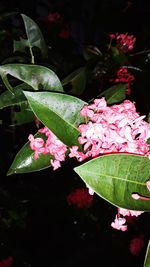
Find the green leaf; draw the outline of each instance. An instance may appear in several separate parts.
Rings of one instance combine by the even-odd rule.
[[[13,43],[13,50],[14,54],[16,51],[25,52],[25,50],[28,46],[29,48],[29,41],[26,39],[24,39],[20,37],[20,38],[19,42],[18,40],[14,40]]]
[[[34,151],[30,149],[29,142],[27,142],[17,154],[14,159],[12,164],[9,169],[7,173],[7,175],[11,175],[17,173],[15,174],[22,173],[26,173],[38,171],[42,170],[51,166],[50,163],[50,159],[54,158],[49,154],[46,155],[40,154],[38,159],[34,160],[33,155],[34,157]],[[34,136],[35,138],[40,137],[44,139],[45,139],[45,135],[38,133]]]
[[[70,85],[71,89],[70,91],[69,89],[69,94],[75,95],[76,96],[80,96],[83,92],[85,90],[86,82],[86,78],[85,69],[86,68],[82,67],[78,69],[73,72],[64,79],[63,78],[62,84],[63,86],[68,85]]]
[[[15,126],[21,125],[23,124],[32,122],[34,120],[35,116],[31,109],[30,109],[28,104],[27,101],[19,105],[20,109],[21,110],[17,112],[13,111],[12,114],[12,122],[11,126],[17,125]]]
[[[68,95],[58,93],[46,92],[24,92],[25,96],[26,96],[33,111],[38,119],[45,125],[65,144],[69,146],[75,145],[79,145],[78,140],[79,132],[77,128],[78,124],[84,119],[80,115],[80,111],[82,107],[87,103],[75,97]]]
[[[149,240],[146,252],[144,263],[144,267],[150,267],[150,240]]]
[[[8,74],[24,82],[29,85],[35,90],[41,90],[56,91],[63,92],[63,88],[59,79],[55,73],[51,70],[43,66],[38,65],[22,64],[8,64],[4,65],[0,65],[0,73],[1,77],[7,78]],[[7,88],[11,87],[11,92],[12,90],[12,86],[4,81],[5,84]]]
[[[120,51],[115,47],[112,46],[111,49],[112,53],[112,57],[116,63],[117,62],[119,65],[122,65],[128,62],[128,59],[126,55]]]
[[[114,104],[119,103],[125,99],[126,97],[127,85],[123,83],[119,83],[119,84],[113,86],[109,88],[103,92],[99,95],[97,96],[100,97],[105,97],[106,100],[109,105],[110,105]]]
[[[23,90],[30,90],[31,88],[30,86],[24,83],[22,84],[21,84],[15,87],[14,88],[13,94],[9,91],[4,91],[0,96],[0,109],[12,106],[23,103],[23,102],[27,102],[27,100],[23,92]]]
[[[132,197],[132,193],[137,193],[144,196],[150,197],[150,193],[147,188],[145,182],[149,179],[150,175],[150,161],[147,157],[143,156],[121,153],[116,154],[110,154],[98,157],[89,161],[78,167],[74,168],[74,171],[82,178],[85,183],[89,186],[101,197],[115,206],[124,208],[132,210],[146,211],[150,211],[150,201],[144,200],[134,200]]]
[[[48,57],[47,48],[44,38],[41,32],[41,31],[38,26],[32,19],[27,16],[23,14],[21,14],[24,24],[26,32],[27,37],[27,41],[28,47],[32,49],[34,47],[38,47],[40,50],[43,57],[43,58],[47,58]],[[26,43],[22,44],[25,45],[25,44]]]

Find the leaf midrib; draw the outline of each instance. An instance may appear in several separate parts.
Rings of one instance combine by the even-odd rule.
[[[62,122],[64,122],[69,125],[69,126],[73,128],[79,133],[78,129],[72,124],[68,121],[66,120],[62,117],[55,111],[54,111],[48,107],[49,110],[56,115],[62,120],[64,121]],[[38,105],[45,108],[45,105],[41,103],[39,103],[39,101],[34,100],[34,104],[36,102]],[[33,107],[32,109],[32,105],[31,104],[31,108],[35,114]],[[32,100],[29,100],[30,103]]]
[[[123,178],[119,178],[119,177],[108,174],[102,174],[100,173],[98,174],[94,172],[88,171],[86,169],[85,173],[84,171],[80,172],[82,173],[81,176],[83,173],[90,174],[98,176],[108,177],[108,176],[113,179],[120,180],[124,182],[127,182],[137,184],[144,186],[146,186],[145,183],[143,183],[136,181]]]

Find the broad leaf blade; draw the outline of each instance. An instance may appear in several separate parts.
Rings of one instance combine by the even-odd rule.
[[[57,93],[47,92],[24,92],[24,93],[28,100],[31,108],[35,114],[38,119],[45,125],[65,144],[69,146],[75,145],[79,145],[78,140],[79,132],[76,128],[83,119],[80,115],[80,111],[82,107],[87,103],[75,97],[69,95]]]
[[[34,160],[33,155],[34,157],[34,151],[30,149],[29,142],[27,142],[17,154],[14,159],[12,164],[9,169],[7,175],[11,175],[17,173],[27,173],[32,172],[39,171],[46,168],[50,167],[50,159],[54,158],[49,154],[46,155],[40,154],[38,159]],[[45,137],[46,136],[39,133],[38,132],[35,136],[35,138],[37,137],[41,137],[44,139]]]
[[[8,64],[0,66],[0,75],[3,77],[7,77],[8,74],[24,82],[30,86],[35,90],[41,90],[56,91],[63,92],[63,89],[60,81],[56,74],[51,70],[43,66],[38,65],[22,64]],[[6,87],[8,87],[7,85],[6,83]]]
[[[150,211],[150,201],[142,200],[134,200],[132,197],[132,193],[137,193],[144,196],[150,197],[150,193],[146,187],[145,182],[149,179],[150,175],[150,160],[146,157],[137,155],[120,153],[116,154],[112,154],[101,156],[97,158],[93,159],[86,163],[78,167],[74,168],[75,172],[83,179],[85,183],[91,187],[97,194],[115,206],[133,210],[146,211]]]
[[[126,97],[127,85],[122,83],[120,83],[118,84],[113,86],[109,88],[100,94],[98,97],[105,97],[105,100],[106,98],[108,104],[110,105],[114,104],[119,103],[125,99]]]
[[[144,263],[144,267],[150,267],[150,242],[149,240],[148,244],[145,257]]]
[[[40,50],[43,57],[43,58],[47,58],[47,47],[43,36],[41,32],[39,27],[38,26],[32,19],[27,16],[23,14],[20,15],[22,16],[25,28],[27,37],[28,39],[27,38],[29,48],[38,47]]]

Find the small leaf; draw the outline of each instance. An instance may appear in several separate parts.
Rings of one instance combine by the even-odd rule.
[[[150,267],[150,240],[149,240],[146,252],[144,263],[144,267]]]
[[[38,159],[34,160],[33,155],[34,157],[34,151],[30,149],[29,142],[27,142],[17,154],[14,159],[12,164],[9,169],[7,174],[8,176],[17,173],[26,173],[38,171],[42,170],[51,166],[50,163],[50,159],[54,158],[49,154],[46,155],[40,154]],[[40,137],[44,139],[45,139],[45,135],[38,133],[34,136],[35,138]]]
[[[47,47],[43,36],[40,29],[36,23],[30,18],[27,16],[23,14],[21,14],[21,15],[23,19],[24,24],[26,32],[28,44],[28,47],[32,49],[34,47],[38,47],[40,50],[43,57],[43,58],[47,58],[48,54]]]
[[[85,183],[89,186],[101,197],[115,206],[124,208],[132,210],[146,211],[150,211],[150,201],[144,200],[134,200],[132,197],[132,193],[137,193],[144,196],[150,197],[150,193],[147,188],[145,183],[149,179],[150,175],[150,161],[147,157],[143,156],[121,153],[116,154],[110,154],[98,157],[89,161],[78,167],[74,168],[75,172],[82,178]]]
[[[83,92],[85,89],[86,83],[86,79],[85,68],[82,67],[78,69],[73,72],[64,79],[63,78],[62,85],[64,86],[68,84],[71,86],[71,90],[69,90],[69,94],[75,95],[76,96],[80,96]]]
[[[109,88],[103,92],[99,95],[98,94],[99,99],[101,97],[105,97],[106,100],[109,105],[110,105],[114,104],[119,103],[125,99],[126,97],[127,85],[123,83],[119,83],[119,84],[113,86]]]
[[[79,132],[77,128],[78,124],[84,119],[80,115],[80,111],[82,107],[87,103],[75,97],[68,95],[58,93],[46,92],[24,92],[25,96],[26,96],[33,111],[38,119],[47,127],[65,144],[69,146],[75,145],[79,145],[78,140]]]
[[[31,86],[34,90],[47,90],[63,92],[63,89],[60,81],[56,74],[51,70],[43,66],[38,65],[22,64],[7,64],[5,65],[1,65],[0,68],[0,73],[1,77],[7,78],[8,74],[26,83]],[[9,84],[9,86],[4,82],[7,88],[11,86],[11,88],[13,87]]]

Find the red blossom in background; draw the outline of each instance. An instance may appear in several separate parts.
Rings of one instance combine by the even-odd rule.
[[[89,194],[88,189],[86,188],[80,188],[76,189],[67,196],[67,201],[69,205],[74,205],[78,208],[87,208],[91,206],[93,201],[93,196]]]
[[[11,256],[5,259],[1,260],[0,261],[0,267],[11,267],[13,262],[13,258]]]
[[[49,13],[49,15],[47,17],[47,21],[50,23],[57,23],[62,21],[62,19],[61,15],[57,12],[53,13]]]
[[[118,50],[124,53],[126,53],[132,51],[134,47],[136,41],[136,37],[132,36],[134,35],[129,35],[128,32],[124,34],[117,34],[119,33],[111,34],[110,33],[110,38],[113,39],[115,39],[116,43],[116,48],[117,46]]]
[[[138,256],[144,246],[144,239],[143,235],[141,235],[139,236],[134,238],[130,241],[129,248],[131,254],[135,256]]]
[[[58,36],[64,39],[67,39],[70,35],[70,29],[68,25],[64,25],[62,29],[61,30],[58,35],[60,35]]]
[[[131,83],[134,79],[135,81],[135,77],[129,72],[127,68],[122,67],[118,69],[116,74],[116,78],[110,80],[115,83],[127,83],[127,90],[126,94],[129,95],[130,95],[131,91]]]

